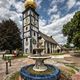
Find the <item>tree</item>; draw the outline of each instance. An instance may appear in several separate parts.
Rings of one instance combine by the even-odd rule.
[[[80,48],[80,11],[79,11],[77,12],[76,12],[72,19],[71,18],[71,22],[70,20],[67,24],[63,25],[63,27],[62,31],[64,36],[67,36],[67,43],[68,45],[73,44],[74,44],[74,47]]]
[[[22,44],[21,37],[20,36],[20,32],[15,22],[10,19],[8,20],[3,21],[5,20],[3,20],[0,24],[0,49],[3,50],[11,50],[9,51],[14,50],[17,48],[17,49],[21,48]]]

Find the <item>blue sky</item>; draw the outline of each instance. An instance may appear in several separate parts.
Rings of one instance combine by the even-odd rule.
[[[40,17],[39,22],[40,31],[41,31],[46,34],[50,36],[51,34],[55,40],[60,44],[65,44],[67,39],[68,38],[64,37],[61,30],[62,30],[64,24],[65,24],[72,18],[75,13],[75,12],[80,11],[80,0],[36,0],[37,5],[37,9],[35,10],[39,13]],[[10,18],[16,22],[22,33],[22,12],[25,8],[24,7],[24,0],[0,0],[0,21],[2,21],[4,19],[8,19]]]

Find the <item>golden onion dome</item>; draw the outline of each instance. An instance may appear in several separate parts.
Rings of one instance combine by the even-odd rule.
[[[30,7],[34,9],[36,8],[36,4],[34,0],[26,0],[24,4],[25,4],[25,8],[29,8]]]

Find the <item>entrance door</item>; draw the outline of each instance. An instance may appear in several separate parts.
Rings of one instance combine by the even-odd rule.
[[[36,54],[36,52],[33,48],[33,54]]]
[[[47,52],[50,53],[50,50],[49,47]]]

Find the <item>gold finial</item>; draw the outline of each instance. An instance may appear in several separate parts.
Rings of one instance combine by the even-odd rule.
[[[30,7],[34,9],[36,8],[36,4],[34,0],[26,0],[25,3],[25,8],[29,8]]]

